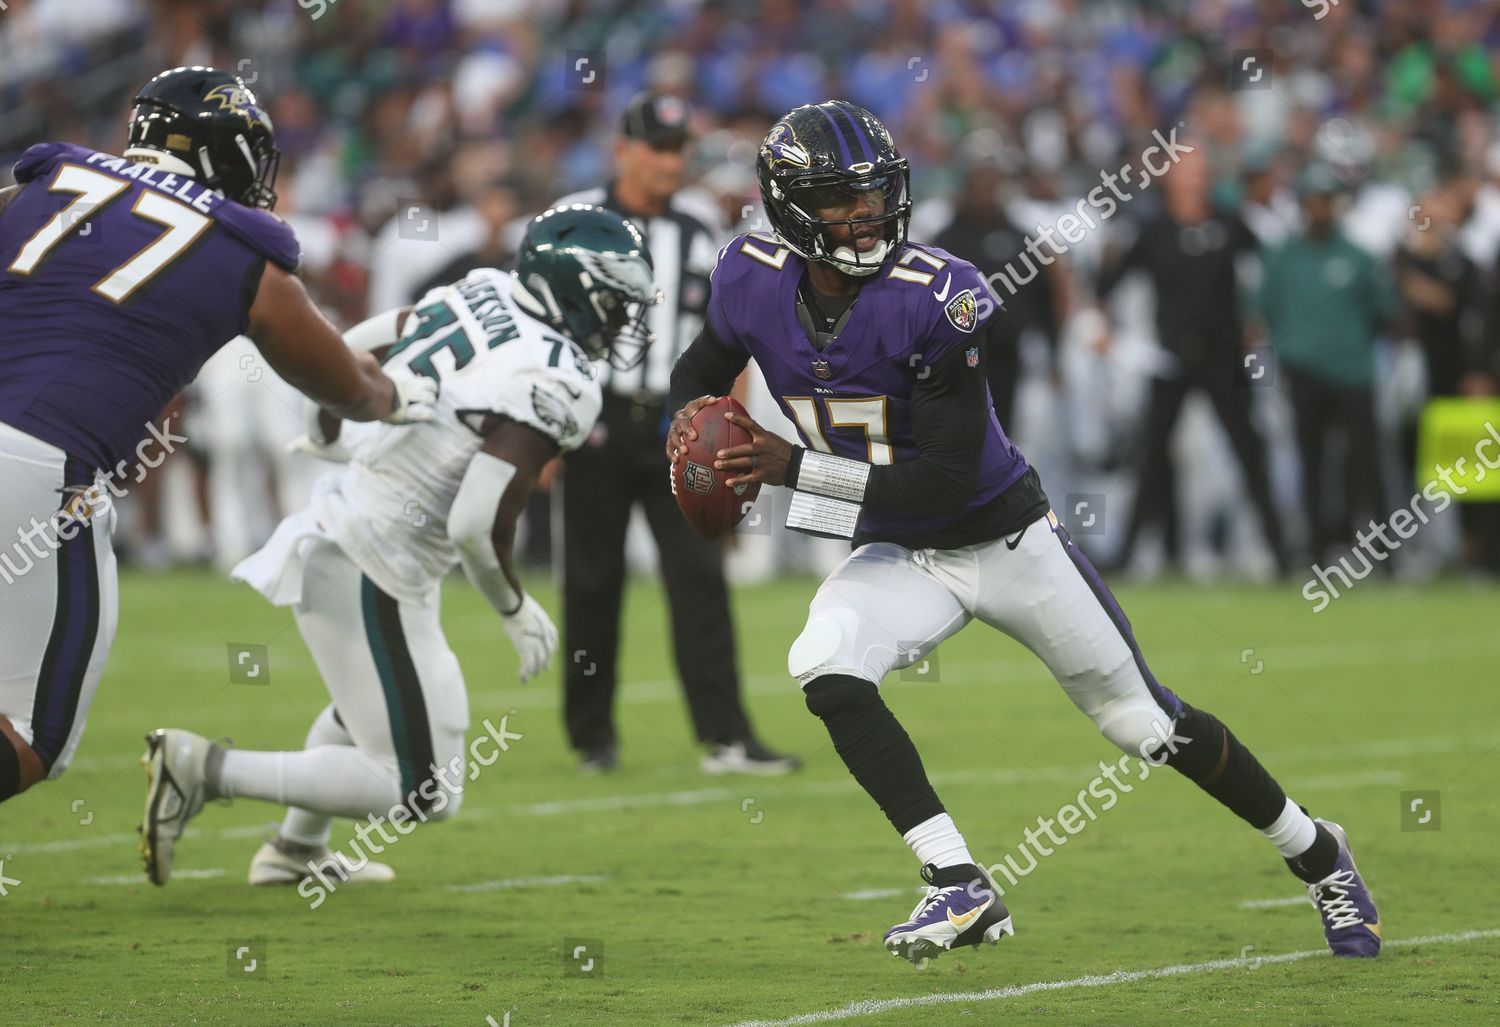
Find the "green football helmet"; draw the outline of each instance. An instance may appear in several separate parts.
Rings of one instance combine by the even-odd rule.
[[[592,204],[574,203],[549,209],[529,222],[518,256],[515,272],[518,300],[536,315],[575,341],[591,359],[607,359],[615,369],[626,370],[638,364],[655,337],[646,324],[647,308],[663,299],[654,282],[652,260],[638,229],[619,215]]]

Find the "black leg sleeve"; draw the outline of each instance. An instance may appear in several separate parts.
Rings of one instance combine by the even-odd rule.
[[[1285,808],[1286,796],[1283,790],[1247,748],[1215,716],[1183,702],[1183,714],[1174,725],[1173,733],[1190,741],[1176,745],[1176,751],[1168,754],[1165,761],[1256,829],[1262,830],[1272,825]]]
[[[945,810],[929,782],[916,747],[882,699],[875,683],[850,676],[827,675],[810,681],[804,690],[808,709],[823,720],[838,753],[858,783],[874,799],[899,833],[903,834]]]

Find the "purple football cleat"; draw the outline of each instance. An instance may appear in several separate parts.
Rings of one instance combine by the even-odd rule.
[[[1321,916],[1326,939],[1335,956],[1374,958],[1380,950],[1382,929],[1374,902],[1354,863],[1345,831],[1341,826],[1328,820],[1319,819],[1315,821],[1332,833],[1338,843],[1338,854],[1334,872],[1319,882],[1309,885],[1309,897]]]
[[[885,935],[884,943],[888,951],[917,965],[952,948],[997,943],[1001,935],[1014,935],[1011,917],[991,883],[977,867],[972,864],[939,869],[928,863],[921,869],[922,877],[930,887],[907,921],[893,926]]]

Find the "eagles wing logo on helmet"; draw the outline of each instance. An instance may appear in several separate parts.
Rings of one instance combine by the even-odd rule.
[[[660,291],[655,288],[650,268],[636,255],[618,253],[580,251],[576,256],[585,269],[607,285],[626,293],[637,301],[650,304],[659,301],[661,297]]]
[[[216,87],[204,94],[204,101],[216,101],[222,110],[240,114],[251,124],[265,124],[265,116],[254,101],[253,95],[246,89],[238,85],[224,84]]]

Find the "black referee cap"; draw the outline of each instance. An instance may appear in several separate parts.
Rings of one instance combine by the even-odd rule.
[[[627,138],[642,140],[653,146],[661,146],[685,143],[691,135],[689,126],[691,111],[686,101],[676,96],[642,92],[631,99],[624,113],[621,133]]]

